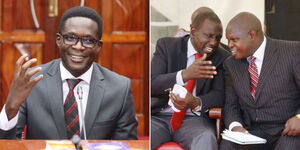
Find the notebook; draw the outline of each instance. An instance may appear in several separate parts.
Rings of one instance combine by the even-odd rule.
[[[223,139],[239,144],[243,145],[252,144],[264,144],[268,141],[267,140],[257,136],[253,135],[249,133],[236,132],[230,131],[226,129],[225,129],[222,134],[221,133]]]

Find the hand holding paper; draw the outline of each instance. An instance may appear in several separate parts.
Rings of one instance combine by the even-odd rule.
[[[177,95],[181,98],[185,98],[186,94],[187,94],[187,90],[183,87],[177,84],[176,83],[173,87],[172,92],[173,94]],[[175,112],[179,112],[181,111],[177,109],[172,102],[170,98],[168,102],[168,103]]]

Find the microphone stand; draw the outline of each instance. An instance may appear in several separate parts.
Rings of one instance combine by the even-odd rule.
[[[81,111],[81,115],[82,125],[84,137],[84,140],[87,140],[86,135],[85,120],[84,121],[83,110],[83,105],[82,101],[83,97],[83,91],[81,86],[80,85],[77,89],[77,93],[79,98]]]

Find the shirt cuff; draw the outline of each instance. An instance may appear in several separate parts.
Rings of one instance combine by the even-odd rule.
[[[184,82],[182,76],[182,70],[181,70],[177,72],[176,77],[176,84],[178,84],[182,86],[184,86],[185,83]]]
[[[19,111],[16,116],[10,120],[9,121],[5,110],[5,104],[0,114],[0,128],[1,130],[5,130],[6,131],[11,129],[15,127],[17,123],[18,119]]]
[[[231,123],[230,122],[229,129],[231,132],[234,127],[239,126],[243,127],[241,123],[239,122],[235,121]]]

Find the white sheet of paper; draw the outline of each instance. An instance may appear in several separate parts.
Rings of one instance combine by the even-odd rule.
[[[180,98],[185,98],[186,94],[187,94],[187,90],[182,86],[177,84],[174,84],[172,91],[172,93],[176,94],[174,95],[179,95]],[[168,102],[168,103],[175,112],[179,112],[181,111],[176,108],[175,107],[172,102],[170,98]]]

